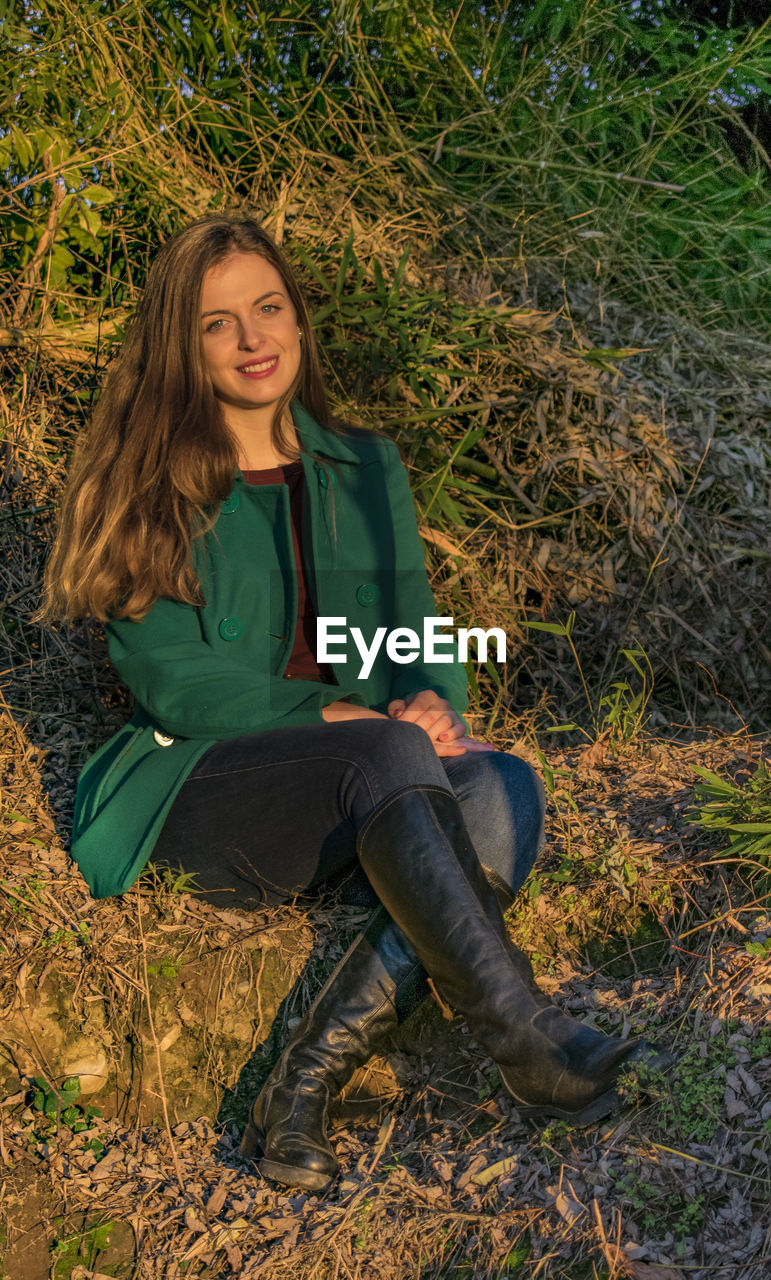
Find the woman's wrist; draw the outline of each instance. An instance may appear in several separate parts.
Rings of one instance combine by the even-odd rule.
[[[327,722],[334,722],[362,718],[389,718],[382,714],[364,706],[341,699],[325,705],[321,712],[323,719]]]

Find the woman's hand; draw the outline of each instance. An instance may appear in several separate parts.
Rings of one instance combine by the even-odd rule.
[[[428,689],[411,695],[404,699],[393,700],[388,706],[388,716],[417,724],[427,732],[439,758],[461,755],[468,751],[486,751],[495,749],[489,744],[483,743],[466,736],[466,728],[448,701],[442,698],[432,690]]]

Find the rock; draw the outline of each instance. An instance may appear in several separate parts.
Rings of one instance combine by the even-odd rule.
[[[81,1094],[89,1095],[99,1092],[107,1082],[109,1071],[107,1059],[103,1052],[97,1055],[88,1057],[79,1057],[65,1062],[63,1070],[66,1077],[79,1077]]]

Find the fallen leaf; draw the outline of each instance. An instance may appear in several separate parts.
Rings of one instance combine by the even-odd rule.
[[[182,1030],[182,1025],[178,1022],[173,1025],[165,1034],[159,1042],[158,1047],[161,1052],[165,1052],[176,1042],[180,1035]]]
[[[745,1104],[732,1095],[726,1098],[725,1108],[727,1119],[732,1120],[747,1112],[747,1108]],[[726,1094],[731,1094],[731,1090],[726,1090]]]
[[[206,1230],[190,1246],[179,1261],[189,1262],[196,1258],[201,1258],[209,1251],[223,1249],[227,1243],[236,1244],[239,1235],[249,1224],[244,1218],[238,1218],[226,1227],[220,1229],[214,1233]]]
[[[596,768],[600,766],[604,763],[605,758],[610,736],[610,730],[605,730],[594,743],[583,750],[580,756],[580,764],[582,768]]]
[[[242,1256],[241,1251],[236,1244],[232,1243],[228,1240],[224,1240],[223,1245],[231,1272],[235,1275],[239,1274],[242,1268]]]
[[[477,1186],[484,1187],[502,1176],[511,1172],[517,1167],[519,1156],[514,1155],[505,1158],[472,1175],[471,1181]]]
[[[91,1170],[91,1180],[98,1180],[110,1176],[114,1173],[116,1166],[124,1161],[124,1152],[122,1148],[118,1146],[113,1146],[102,1159],[95,1164]]]
[[[31,963],[25,960],[21,965],[16,976],[16,985],[22,1005],[26,1002],[26,985],[31,969]]]
[[[206,1225],[198,1216],[193,1206],[187,1206],[184,1213],[184,1219],[186,1227],[190,1230],[200,1234],[208,1230]]]
[[[624,1276],[624,1280],[684,1280],[682,1272],[667,1265],[640,1261],[629,1256],[627,1251],[615,1245],[607,1243],[603,1249],[608,1265],[615,1270],[615,1274],[620,1278]]]
[[[227,1184],[224,1177],[218,1184],[210,1196],[206,1203],[207,1212],[213,1215],[219,1213],[223,1206],[227,1197]]]
[[[419,531],[422,538],[431,543],[446,554],[455,557],[466,559],[470,559],[470,554],[459,547],[442,533],[435,529],[425,526],[421,526]]]
[[[555,1199],[555,1206],[559,1214],[569,1225],[573,1225],[581,1216],[587,1212],[585,1206],[573,1198],[567,1195],[563,1192],[559,1192]]]
[[[683,1280],[683,1274],[680,1270],[659,1264],[651,1264],[631,1259],[629,1263],[630,1273],[633,1280]]]
[[[455,1184],[456,1188],[460,1190],[464,1189],[467,1185],[485,1165],[486,1159],[483,1155],[479,1154],[472,1158],[467,1168],[457,1179]]]

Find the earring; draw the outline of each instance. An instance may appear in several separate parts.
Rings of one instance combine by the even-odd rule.
[[[297,331],[298,337],[298,338],[301,342],[303,338],[303,333],[302,329],[298,327]]]

